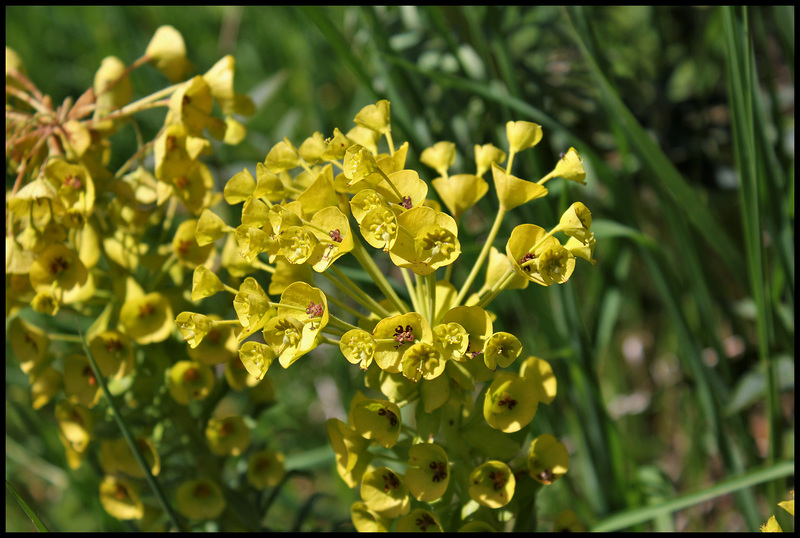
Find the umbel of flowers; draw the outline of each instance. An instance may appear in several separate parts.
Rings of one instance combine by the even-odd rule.
[[[495,326],[489,304],[504,290],[566,284],[581,257],[594,265],[590,212],[581,201],[571,205],[552,229],[525,223],[514,228],[502,251],[494,247],[504,217],[517,207],[548,195],[545,184],[555,177],[584,184],[585,172],[577,151],[572,147],[557,160],[552,171],[534,183],[513,174],[515,156],[537,145],[543,135],[540,125],[520,120],[506,124],[507,146],[475,145],[475,171],[450,175],[456,145],[442,141],[425,150],[419,159],[437,175],[427,183],[417,170],[406,167],[408,142],[398,146],[392,137],[389,101],[364,106],[354,119],[355,126],[345,133],[337,129],[328,137],[316,132],[296,147],[288,138],[276,143],[252,174],[247,168],[227,181],[223,196],[230,205],[241,204],[241,222],[233,228],[207,208],[201,212],[193,232],[200,250],[224,238],[227,242],[222,264],[242,282],[236,287],[225,284],[202,264],[194,270],[192,298],[197,300],[224,291],[230,292],[237,319],[222,320],[189,311],[177,315],[177,327],[191,348],[200,347],[213,331],[234,326],[240,360],[253,378],[261,379],[276,361],[285,369],[320,345],[338,346],[344,359],[363,371],[365,387],[350,403],[347,422],[332,418],[327,425],[339,475],[352,488],[359,488],[361,500],[352,506],[352,522],[358,530],[501,530],[520,508],[515,492],[549,485],[566,473],[570,462],[565,446],[549,433],[530,440],[525,448],[514,434],[533,422],[539,404],[549,404],[556,395],[556,382],[549,364],[525,351],[518,337]],[[492,189],[498,210],[482,249],[463,282],[451,282],[453,265],[461,259],[460,219]],[[381,299],[365,292],[339,267],[344,256],[354,258],[385,296]],[[485,269],[485,282],[472,292],[476,278]],[[402,281],[400,294],[388,279],[389,275]]]

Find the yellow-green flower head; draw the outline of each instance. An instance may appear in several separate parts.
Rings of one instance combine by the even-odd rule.
[[[90,410],[78,404],[73,403],[67,400],[61,400],[56,404],[55,411],[55,417],[59,424],[59,432],[64,438],[68,445],[78,453],[83,454],[88,447],[92,436],[95,420]]]
[[[327,421],[326,426],[330,441],[335,454],[337,469],[338,474],[350,488],[356,487],[361,480],[371,458],[371,454],[368,451],[369,441],[363,437],[356,431],[340,420],[332,418]]]
[[[507,372],[497,374],[485,395],[483,410],[486,422],[492,427],[507,433],[516,432],[529,424],[535,416],[538,406],[535,388],[531,380],[521,377],[516,374]]]
[[[287,229],[292,226],[302,226],[303,222],[299,212],[302,208],[295,202],[290,202],[282,205],[274,204],[271,208],[268,216],[273,235],[277,234],[281,234]]]
[[[586,532],[586,528],[580,520],[574,511],[567,509],[559,513],[553,525],[553,532]]]
[[[356,402],[351,406],[351,411],[353,427],[365,438],[375,440],[385,448],[392,448],[397,442],[401,427],[400,410],[397,405],[389,401],[364,399]]]
[[[315,132],[313,135],[307,138],[303,142],[298,149],[298,154],[301,158],[304,161],[310,165],[314,165],[323,161],[323,154],[328,146],[323,134],[319,132]]]
[[[575,257],[569,250],[559,244],[546,249],[539,256],[537,265],[539,273],[545,285],[562,284],[568,281],[575,267]]]
[[[275,316],[268,321],[263,332],[265,340],[275,352],[282,367],[287,368],[294,362],[300,358],[317,345],[316,337],[319,331],[317,330],[306,329],[307,325],[293,317],[285,316]]]
[[[574,237],[585,245],[593,234],[590,231],[592,219],[591,214],[587,207],[581,202],[574,202],[562,216],[559,223],[558,228],[570,237]]]
[[[226,502],[221,489],[215,482],[207,478],[186,480],[177,489],[175,495],[175,506],[180,514],[192,520],[213,520],[220,516],[226,507]]]
[[[393,263],[399,267],[410,269],[419,275],[423,276],[434,272],[437,268],[452,264],[461,253],[460,244],[457,237],[458,229],[455,220],[450,216],[426,206],[418,206],[402,213],[397,218],[399,229],[397,239],[391,248],[390,255]]]
[[[267,233],[258,228],[243,224],[236,228],[234,237],[238,246],[238,254],[248,262],[253,262],[260,253],[267,252],[271,256],[276,255],[279,251],[280,247],[277,241]]]
[[[193,215],[199,215],[204,208],[213,205],[214,198],[212,189],[214,185],[214,179],[206,165],[198,161],[190,168],[186,175],[175,178],[170,181],[175,198],[178,198]]]
[[[540,125],[531,122],[523,121],[509,121],[506,125],[506,131],[509,144],[509,151],[516,153],[535,146],[539,143],[543,136],[542,129]]]
[[[210,142],[205,138],[191,134],[187,131],[187,127],[180,123],[174,123],[167,126],[154,142],[155,175],[160,181],[170,182],[176,179],[187,175],[200,156],[211,152]]]
[[[270,346],[251,341],[243,344],[239,350],[239,358],[251,376],[259,380],[263,379],[269,367],[278,356]]]
[[[365,503],[358,501],[351,506],[351,519],[355,528],[359,532],[389,532],[391,521],[387,518],[369,509]]]
[[[772,515],[765,524],[760,527],[760,532],[784,532],[774,515]]]
[[[326,161],[334,161],[343,159],[347,149],[354,143],[346,137],[338,128],[334,128],[334,132],[332,137],[326,139],[326,147],[322,155],[322,159]]]
[[[296,264],[303,264],[310,258],[319,243],[317,237],[304,226],[290,226],[283,231],[280,235],[278,241],[280,247],[278,254],[284,256],[289,263]]]
[[[548,485],[563,476],[567,471],[569,467],[569,455],[566,446],[550,434],[543,434],[532,441],[528,457],[528,469],[531,476],[536,480],[544,485]]]
[[[493,332],[493,327],[491,319],[488,313],[484,309],[477,306],[457,306],[448,311],[442,319],[442,323],[449,323],[453,322],[462,326],[468,334],[468,345],[465,355],[469,358],[474,358],[483,352],[485,339]]]
[[[145,474],[125,439],[121,437],[114,439],[106,439],[101,442],[100,447],[99,459],[104,472],[110,475],[119,471],[132,478],[144,478]],[[151,440],[144,437],[139,437],[135,440],[138,449],[147,463],[152,475],[157,476],[160,472],[160,458]]]
[[[36,293],[30,304],[32,308],[35,312],[52,316],[55,316],[60,307],[60,302],[50,290],[43,290]]]
[[[30,268],[30,276],[31,286],[37,291],[44,291],[53,286],[67,291],[77,285],[82,285],[86,283],[88,276],[87,269],[76,253],[64,244],[55,243],[44,249]]]
[[[378,166],[374,156],[368,149],[359,144],[355,144],[347,148],[343,160],[343,174],[348,180],[348,186],[352,185],[360,181],[366,181],[371,184],[377,184],[383,176],[377,175]]]
[[[256,188],[256,181],[248,169],[245,167],[242,171],[236,174],[227,181],[223,190],[223,196],[226,202],[230,205],[234,205],[244,201],[248,198],[254,195]],[[269,175],[277,178],[276,174],[269,173]],[[259,163],[259,168],[263,168],[263,164]]]
[[[215,377],[213,370],[209,366],[193,361],[184,360],[176,362],[166,373],[166,385],[173,399],[180,404],[188,405],[190,401],[206,399],[214,385]]]
[[[432,331],[428,323],[419,313],[412,312],[407,314],[391,316],[378,322],[373,331],[373,336],[376,342],[374,358],[380,369],[390,373],[398,373],[402,371],[401,364],[402,356],[406,350],[419,341],[432,342]]]
[[[214,321],[206,315],[189,312],[182,312],[177,317],[175,321],[179,331],[182,335],[184,339],[192,348],[196,348],[214,326]]]
[[[146,295],[128,300],[123,305],[120,312],[120,321],[127,335],[139,344],[143,345],[151,343],[161,342],[167,339],[173,330],[172,325],[174,319],[171,306],[167,298],[159,292],[153,292]]]
[[[402,476],[387,467],[378,467],[364,474],[360,490],[362,499],[369,509],[378,513],[390,519],[409,513],[410,509],[410,500],[407,487]]]
[[[522,350],[522,346],[518,338],[512,334],[505,332],[496,332],[487,340],[484,346],[484,362],[489,369],[494,371],[498,366],[505,368],[511,365],[520,354]]]
[[[173,83],[182,80],[191,69],[191,64],[186,57],[186,50],[183,38],[179,31],[171,26],[166,25],[158,28],[147,47],[145,54],[151,63]]]
[[[279,304],[277,308],[277,315],[291,317],[298,320],[304,324],[304,332],[311,332],[315,334],[328,323],[329,317],[327,298],[321,290],[306,283],[298,281],[291,284],[282,292]]]
[[[361,329],[353,329],[348,331],[340,338],[339,345],[341,352],[351,364],[358,364],[361,370],[367,370],[373,359],[376,347],[375,341],[371,334]]]
[[[491,168],[494,163],[499,164],[506,160],[506,153],[502,150],[489,143],[482,145],[475,145],[474,150],[476,166],[476,175],[482,177]]]
[[[596,260],[593,257],[593,253],[596,241],[593,233],[590,233],[587,238],[585,244],[582,243],[574,237],[570,237],[564,246],[568,250],[575,256],[585,259],[594,265],[596,264]]]
[[[198,265],[193,272],[193,276],[191,300],[196,301],[213,295],[225,289],[224,285],[216,274],[203,265]]]
[[[57,371],[50,367],[46,367],[42,369],[33,370],[30,374],[29,380],[31,387],[31,405],[34,410],[38,410],[51,401],[54,396],[60,392],[62,385],[62,375]]]
[[[421,341],[410,346],[403,354],[401,361],[401,367],[403,375],[412,381],[417,382],[421,379],[432,380],[438,377],[444,372],[447,359],[436,346],[425,341]]]
[[[434,339],[434,344],[441,352],[444,358],[459,361],[465,360],[464,356],[469,346],[469,337],[465,329],[459,323],[453,322],[439,324],[433,329]]]
[[[416,532],[443,532],[443,530],[433,513],[425,509],[417,508],[412,511],[408,514],[399,519],[397,526],[397,531],[405,533]]]
[[[100,67],[94,77],[93,88],[96,99],[96,116],[102,116],[113,110],[120,108],[129,103],[133,95],[133,88],[129,77],[126,72],[127,65],[115,56],[107,56],[102,61]]]
[[[340,200],[335,188],[332,164],[326,164],[320,172],[318,167],[304,172],[295,178],[294,186],[299,189],[303,187],[303,191],[297,196],[296,201],[301,206],[303,215],[307,218],[312,218],[318,212],[326,208],[338,206]],[[314,179],[306,185],[304,179],[307,178]]]
[[[454,162],[456,154],[456,148],[454,142],[444,141],[439,141],[434,146],[424,149],[420,157],[420,162],[436,170],[439,175],[443,177],[447,177],[447,172]]]
[[[217,101],[223,113],[227,115],[236,114],[250,115],[254,112],[255,106],[252,100],[246,95],[235,93],[234,84],[235,58],[229,54],[222,58],[203,75],[203,77],[210,87],[212,95]]]
[[[284,465],[284,456],[281,452],[265,449],[263,449],[252,454],[249,458],[246,474],[248,482],[258,490],[262,490],[268,487],[275,487],[282,481],[286,473]]]
[[[131,481],[124,478],[113,475],[104,476],[104,478],[100,485],[100,500],[103,507],[109,515],[120,520],[137,520],[142,518],[144,514],[144,506],[140,498],[138,485]]]
[[[396,212],[422,205],[426,200],[428,192],[428,186],[426,182],[421,179],[416,171],[408,169],[404,169],[387,173],[388,181],[385,177],[375,187],[375,191],[384,197],[384,198]]]
[[[193,219],[188,219],[179,225],[172,242],[172,248],[177,258],[187,266],[193,269],[197,266],[207,262],[215,251],[213,244],[208,244],[204,246],[199,246],[195,238],[195,234],[197,226],[197,221]]]
[[[201,135],[203,130],[213,122],[211,115],[213,104],[213,98],[210,87],[202,75],[197,75],[181,85],[172,95],[169,102],[169,112],[166,123],[182,123],[186,128],[188,133],[192,135]]]
[[[211,452],[219,456],[224,456],[228,455],[239,456],[246,450],[250,443],[250,431],[242,416],[231,416],[223,418],[213,418],[208,421],[205,431],[206,440]]]
[[[234,298],[233,305],[239,320],[244,329],[239,338],[241,340],[253,334],[264,326],[269,318],[275,313],[270,310],[270,302],[269,298],[263,289],[253,277],[247,277],[240,286],[238,292]]]
[[[454,219],[458,222],[460,218],[464,213],[478,202],[488,191],[488,183],[481,177],[477,175],[467,174],[460,174],[452,176],[435,178],[431,183]]]
[[[301,161],[296,149],[288,138],[284,137],[284,139],[273,146],[267,155],[264,164],[268,171],[276,174],[285,171],[290,170],[300,165]]]
[[[64,364],[64,387],[67,397],[73,401],[87,408],[92,408],[101,399],[102,395],[99,383],[86,356],[76,354],[66,357]]]
[[[386,252],[393,248],[397,239],[399,230],[396,213],[387,207],[379,206],[369,211],[362,219],[359,226],[362,235],[368,244],[375,248],[379,248]]]
[[[311,220],[311,230],[316,236],[319,241],[308,261],[315,271],[323,272],[340,257],[354,249],[354,239],[350,229],[349,219],[338,207],[332,206],[323,209],[314,214]]]
[[[567,265],[562,269],[565,273],[569,265],[574,269],[574,256],[570,265],[568,257],[556,249],[548,255],[550,265],[546,266],[547,278],[541,273],[540,266],[541,257],[545,251],[553,247],[561,247],[557,239],[551,236],[547,237],[547,232],[541,227],[530,224],[522,224],[513,229],[506,246],[506,253],[516,273],[521,276],[540,285],[546,286],[554,282],[553,277],[559,275],[553,271],[562,272],[557,262],[564,261]],[[557,257],[559,253],[563,257]]]
[[[391,119],[390,112],[390,103],[386,100],[380,100],[375,104],[367,105],[358,113],[354,119],[355,123],[360,126],[382,134],[390,132],[391,128],[390,123]]]
[[[570,148],[561,158],[557,163],[552,173],[552,177],[559,177],[585,185],[585,180],[586,174],[580,157],[578,153],[574,148]]]
[[[66,209],[72,208],[78,210],[84,217],[88,217],[92,212],[95,200],[95,191],[94,182],[88,170],[81,164],[72,164],[60,158],[56,158],[48,160],[44,170],[45,177],[57,190],[59,198]]]
[[[20,361],[20,365],[22,369],[26,374],[30,374],[38,366],[42,364],[48,350],[50,340],[46,333],[42,330],[19,317],[14,317],[11,321],[7,333],[13,354]]]
[[[475,468],[470,475],[469,479],[470,485],[469,493],[471,498],[481,505],[493,509],[502,507],[509,503],[514,494],[516,480],[511,470],[503,461],[491,460]]]
[[[54,181],[43,178],[38,178],[23,187],[14,195],[8,199],[8,210],[17,217],[24,218],[29,216],[33,217],[34,222],[41,223],[50,216],[50,206],[44,201],[47,200],[52,204],[52,211],[57,214],[64,211],[64,207],[58,197],[58,190]]]
[[[371,188],[365,188],[354,194],[349,203],[351,212],[356,221],[360,224],[366,215],[374,209],[379,208],[384,208],[391,211],[390,204],[382,194]]]
[[[238,349],[238,342],[233,325],[227,324],[214,324],[200,343],[195,347],[188,347],[187,353],[191,359],[211,366],[226,363],[238,358],[237,347]],[[214,321],[219,321],[219,316],[213,314],[208,317]]]
[[[548,191],[544,186],[518,178],[508,173],[496,164],[492,163],[492,169],[493,179],[499,202],[502,209],[508,211],[513,209],[535,199],[543,197],[547,195]]]
[[[431,443],[421,443],[412,446],[409,452],[408,467],[405,477],[409,492],[418,500],[424,502],[432,502],[442,498],[449,484],[450,476],[449,461],[446,453],[441,446]]]
[[[529,356],[523,363],[520,369],[520,376],[531,379],[536,389],[536,399],[543,403],[549,404],[554,400],[557,390],[557,380],[549,363],[543,359],[533,356]]]
[[[488,290],[502,278],[503,278],[508,270],[514,268],[506,254],[502,253],[493,246],[490,250],[485,282],[482,290]],[[504,290],[519,289],[524,289],[529,285],[530,281],[527,277],[523,278],[520,274],[516,274],[511,277],[511,281],[504,287]]]

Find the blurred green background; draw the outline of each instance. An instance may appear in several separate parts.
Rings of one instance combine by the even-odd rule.
[[[286,136],[297,145],[316,130],[330,136],[335,126],[346,132],[360,108],[383,98],[391,100],[394,141],[410,141],[409,163],[430,181],[435,173],[417,162],[421,151],[441,139],[456,142],[459,155],[453,170],[471,170],[474,144],[505,145],[505,122],[524,119],[544,126],[544,142],[520,155],[514,175],[534,181],[550,170],[561,151],[578,148],[587,169],[587,187],[555,181],[548,184],[553,200],[515,209],[497,238],[501,250],[513,226],[527,221],[549,228],[573,201],[581,200],[593,211],[597,266],[580,265],[568,285],[504,293],[494,307],[503,330],[519,334],[526,351],[552,362],[560,388],[554,404],[540,407],[532,428],[534,434],[551,432],[568,445],[572,457],[570,473],[538,496],[539,529],[549,530],[558,511],[573,508],[589,528],[604,530],[757,531],[793,487],[794,414],[794,8],[544,7],[6,7],[6,43],[20,55],[31,79],[57,102],[80,95],[90,84],[103,56],[114,55],[130,63],[142,54],[157,27],[169,23],[183,34],[190,58],[200,74],[229,52],[237,59],[236,91],[249,93],[258,106],[242,145],[216,149],[211,162],[219,189],[235,173],[264,159],[271,146]],[[354,494],[341,483],[327,454],[324,419],[335,411],[336,392],[346,401],[361,381],[346,362],[317,357],[274,373],[280,404],[257,419],[266,435],[276,436],[292,465],[310,471],[294,479],[269,525],[274,529],[336,530],[346,527]],[[78,473],[67,473],[63,452],[46,411],[29,410],[27,380],[6,348],[6,476],[53,530],[129,530],[105,514],[97,498],[98,476],[85,466]],[[460,234],[465,260],[476,257],[495,210],[491,192],[468,216]],[[167,85],[161,74],[146,65],[131,76],[137,96]],[[33,529],[12,497],[6,495],[6,530]],[[144,133],[154,135],[163,120],[163,111],[143,116]],[[793,529],[793,519],[777,514],[784,530]],[[464,263],[453,279],[461,283],[469,267]]]

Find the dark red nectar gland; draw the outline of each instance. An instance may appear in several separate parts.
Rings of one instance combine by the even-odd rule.
[[[341,233],[339,229],[336,229],[329,232],[329,236],[330,236],[332,240],[338,243],[341,243],[343,239]]]
[[[537,257],[532,253],[526,253],[518,262],[522,268],[525,272],[531,272],[531,266],[529,265],[523,265],[527,262],[531,260],[533,260]]]
[[[412,205],[412,200],[410,196],[404,196],[400,205],[406,209],[411,209]]]
[[[433,526],[437,524],[430,514],[424,514],[415,520],[415,523],[419,529],[423,532],[425,532],[429,526]]]
[[[436,461],[431,461],[429,465],[433,472],[432,481],[435,482],[439,482],[447,478],[448,474],[446,462]]]
[[[324,312],[324,303],[315,304],[312,300],[309,305],[305,311],[308,315],[315,318],[319,318],[323,316]]]
[[[149,316],[155,312],[155,307],[149,303],[145,303],[139,306],[139,318],[143,318]]]
[[[411,325],[406,325],[405,330],[402,325],[398,325],[395,330],[394,336],[394,340],[399,343],[395,346],[396,349],[406,343],[413,343],[415,339]]]
[[[69,267],[69,263],[60,256],[57,256],[51,263],[49,268],[52,275],[57,275],[63,271],[67,270]]]
[[[499,491],[503,489],[506,484],[508,480],[506,474],[502,471],[494,471],[489,474],[489,478],[493,481],[493,487],[495,491]]]
[[[76,190],[82,188],[82,182],[79,176],[72,176],[71,174],[67,174],[64,179],[63,184],[65,186],[70,187]]]
[[[499,406],[507,406],[508,410],[511,410],[517,405],[518,401],[512,398],[508,393],[504,393],[499,402],[498,403]]]
[[[384,492],[388,493],[391,490],[396,490],[399,488],[400,484],[398,477],[393,473],[389,472],[389,473],[383,475],[384,485]]]
[[[396,427],[398,423],[397,416],[391,411],[382,407],[378,412],[378,416],[387,416],[391,426]]]

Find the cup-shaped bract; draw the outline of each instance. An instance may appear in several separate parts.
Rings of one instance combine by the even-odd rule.
[[[374,511],[389,519],[393,519],[399,516],[407,514],[410,510],[410,497],[403,477],[387,467],[379,467],[365,473],[362,479],[361,490],[361,498],[370,510]]]
[[[485,396],[483,409],[485,421],[492,427],[508,433],[516,432],[529,424],[535,416],[538,406],[535,387],[530,379],[521,377],[511,372],[504,372],[496,375]]]
[[[469,481],[470,486],[469,491],[471,498],[481,505],[492,509],[502,507],[509,503],[514,494],[516,482],[514,475],[505,463],[495,460],[490,460],[475,468],[470,474]]]
[[[446,453],[442,447],[433,443],[421,443],[412,446],[409,451],[408,468],[405,476],[406,482],[410,492],[417,500],[425,502],[432,502],[441,498],[447,489],[450,478],[449,460]]]
[[[536,480],[544,485],[548,485],[560,478],[566,473],[569,467],[569,455],[566,446],[560,442],[551,434],[543,434],[532,441],[527,462],[530,475]]]

